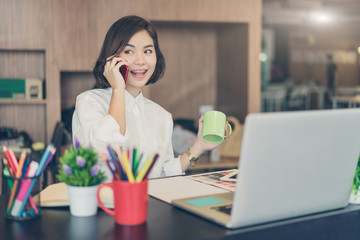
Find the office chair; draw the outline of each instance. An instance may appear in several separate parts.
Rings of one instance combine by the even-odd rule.
[[[70,135],[65,128],[64,123],[60,121],[58,121],[55,126],[51,141],[54,145],[56,147],[56,151],[51,161],[44,172],[43,184],[43,188],[45,188],[48,184],[48,171],[50,171],[52,179],[52,183],[56,183],[57,181],[56,177],[58,170],[59,160],[61,153],[61,148],[62,146],[71,144],[71,137]]]

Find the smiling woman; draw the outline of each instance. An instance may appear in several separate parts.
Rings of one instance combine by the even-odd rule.
[[[143,96],[142,89],[145,85],[154,84],[163,76],[165,69],[165,61],[159,47],[156,30],[150,22],[137,16],[126,16],[115,22],[110,28],[106,36],[99,56],[93,71],[97,84],[98,89],[87,91],[79,95],[76,100],[76,107],[72,121],[73,139],[77,138],[83,146],[91,146],[100,152],[106,153],[108,145],[118,145],[129,148],[137,147],[144,155],[145,160],[156,151],[160,156],[153,167],[149,177],[157,177],[182,174],[190,165],[190,160],[195,161],[203,152],[213,149],[221,144],[210,144],[201,139],[202,116],[199,120],[199,132],[194,144],[183,154],[175,159],[172,146],[173,121],[171,114],[159,105]],[[126,83],[119,69],[125,65],[129,67],[129,72]],[[99,162],[105,167],[102,161]]]

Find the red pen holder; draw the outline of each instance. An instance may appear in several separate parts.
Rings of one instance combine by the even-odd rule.
[[[3,175],[3,181],[5,181],[4,187],[5,203],[5,218],[15,220],[28,220],[39,217],[41,215],[40,208],[40,182],[38,177],[23,177],[19,178]],[[23,198],[26,196],[30,186],[33,181],[35,181],[35,185],[33,187],[30,191],[30,194],[26,200]]]
[[[107,213],[114,216],[115,222],[122,225],[136,225],[141,224],[145,222],[147,217],[148,201],[148,180],[146,179],[145,181],[132,183],[125,181],[113,180],[112,183],[105,183],[100,185],[97,192],[97,196],[98,202],[101,208]],[[99,196],[100,192],[103,187],[109,187],[113,189],[114,194],[114,210],[105,207],[101,200]]]

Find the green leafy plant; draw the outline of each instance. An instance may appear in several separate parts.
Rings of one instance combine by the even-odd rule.
[[[359,154],[358,162],[356,170],[354,179],[352,187],[352,193],[353,191],[356,196],[360,185],[360,156]]]
[[[60,182],[64,182],[68,185],[75,186],[92,186],[97,185],[103,182],[105,178],[105,174],[100,169],[98,163],[98,154],[91,148],[85,148],[80,146],[79,142],[75,139],[75,146],[71,146],[70,149],[65,151],[64,156],[60,157],[59,172],[57,178]]]

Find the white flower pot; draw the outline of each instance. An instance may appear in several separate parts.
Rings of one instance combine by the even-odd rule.
[[[70,212],[73,216],[84,217],[96,215],[98,206],[97,198],[96,195],[99,185],[85,187],[81,187],[73,186],[68,185],[68,189],[70,206]]]
[[[355,191],[351,191],[349,202],[349,203],[354,204],[360,204],[360,189],[358,189],[357,194]]]

